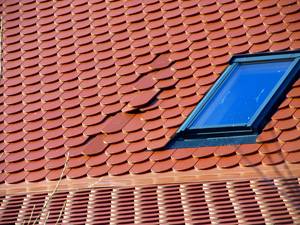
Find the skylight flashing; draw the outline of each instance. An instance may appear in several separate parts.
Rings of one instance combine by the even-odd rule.
[[[254,143],[255,139],[268,122],[271,116],[277,109],[280,103],[284,98],[287,91],[296,80],[296,75],[299,71],[300,65],[300,51],[290,51],[288,52],[283,52],[261,53],[249,55],[244,54],[234,56],[229,60],[229,65],[222,75],[180,128],[177,132],[177,136],[171,143],[172,148],[180,146],[175,143],[189,141],[188,147],[191,147],[191,141],[198,144],[193,147],[204,146],[212,146],[208,140],[212,138],[221,141],[217,144],[213,140],[213,145],[223,145],[222,137],[226,139],[225,143],[229,143],[228,139],[240,139],[244,143]],[[237,120],[233,116],[233,120],[238,122],[223,122],[220,115],[220,124],[216,118],[221,110],[217,110],[220,105],[220,99],[219,95],[225,99],[226,91],[222,93],[228,83],[232,80],[239,80],[245,84],[248,80],[242,80],[248,78],[254,79],[258,76],[262,82],[272,83],[265,87],[263,83],[255,85],[260,87],[254,95],[259,99],[260,90],[265,97],[261,101],[260,105],[255,105],[252,113],[247,119]],[[235,94],[237,101],[233,98],[231,101],[232,105],[236,105],[241,99]],[[248,107],[235,106],[237,110],[242,109],[247,113]],[[231,105],[227,106],[229,115],[231,110],[235,108]],[[233,82],[231,87],[238,89],[237,85]],[[242,67],[240,74],[236,75],[238,69]],[[245,104],[250,103],[245,97]],[[253,68],[247,72],[246,67]],[[225,119],[231,117],[224,114]],[[264,66],[269,66],[266,71]],[[216,98],[218,103],[214,103]],[[217,121],[214,125],[213,120]],[[179,144],[182,148],[183,143]],[[269,89],[264,93],[265,89]],[[252,83],[252,88],[255,89]],[[256,72],[250,72],[257,70]]]
[[[300,50],[294,50],[292,51],[284,51],[270,52],[266,52],[250,54],[242,54],[234,55],[230,58],[228,62],[229,64],[230,65],[234,63],[245,62],[254,62],[259,61],[261,62],[269,60],[275,60],[294,59],[300,56]]]

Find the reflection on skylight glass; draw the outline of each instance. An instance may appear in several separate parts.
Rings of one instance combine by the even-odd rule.
[[[207,103],[189,127],[190,128],[202,128],[220,126],[230,126],[240,124],[245,124],[249,122],[258,109],[263,103],[291,64],[291,61],[283,61],[281,62],[272,62],[256,64],[240,64],[227,78],[213,96]]]

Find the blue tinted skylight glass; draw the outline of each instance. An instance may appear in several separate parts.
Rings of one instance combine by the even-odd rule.
[[[240,124],[247,124],[251,119],[284,74],[293,61],[280,61],[278,62],[273,62],[254,64],[239,64],[229,75],[196,117],[189,127],[190,128],[204,128],[220,126],[230,126]]]

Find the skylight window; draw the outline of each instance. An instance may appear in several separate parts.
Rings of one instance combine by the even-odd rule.
[[[276,110],[284,98],[291,86],[299,76],[299,64],[300,53],[295,51],[290,52],[266,53],[247,55],[238,55],[231,58],[227,69],[196,108],[179,130],[175,139],[170,145],[172,148],[206,146],[250,143],[254,143],[258,135],[269,121],[271,116]]]
[[[253,64],[242,64],[237,65],[207,102],[200,112],[189,126],[188,128],[201,128],[223,126],[231,126],[244,125],[248,124],[276,86],[292,62],[293,61],[282,61],[280,62],[273,62]]]

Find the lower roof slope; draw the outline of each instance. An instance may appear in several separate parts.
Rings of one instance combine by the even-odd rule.
[[[152,185],[132,187],[88,188],[80,190],[74,190],[58,191],[49,202],[38,221],[39,223],[56,224],[57,220],[59,224],[185,224],[298,224],[300,220],[299,209],[300,204],[299,195],[299,179],[268,179],[264,180],[230,181],[224,182],[187,183],[159,185]],[[0,195],[1,212],[0,219],[1,224],[27,224],[29,220],[35,221],[43,206],[50,196],[50,192],[36,192],[34,193],[21,193],[13,195]]]
[[[300,134],[298,122],[300,118],[300,80],[296,82],[284,101],[255,144],[232,146],[210,147],[154,151],[164,147],[174,135],[176,131],[218,78],[227,65],[229,59],[233,54],[296,50],[300,48],[300,1],[294,0],[244,1],[240,0],[194,1],[151,0],[137,1],[114,1],[92,0],[87,1],[1,0],[1,11],[3,15],[2,62],[3,67],[0,90],[0,171],[0,182],[8,184],[23,182],[51,181],[59,179],[68,155],[69,159],[65,173],[66,178],[117,176],[125,174],[163,173],[167,171],[207,170],[213,168],[226,168],[247,167],[255,165],[275,165],[283,162],[295,164],[300,162]]]

